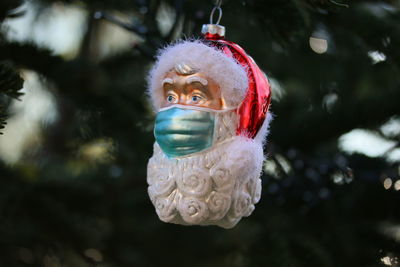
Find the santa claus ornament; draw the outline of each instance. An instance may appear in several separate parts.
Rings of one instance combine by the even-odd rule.
[[[155,140],[153,156],[149,159],[147,176],[149,196],[161,221],[185,225],[215,225],[225,228],[233,228],[243,216],[250,216],[261,196],[261,174],[264,157],[263,146],[268,130],[269,118],[268,109],[271,97],[270,86],[267,79],[251,57],[238,45],[225,39],[225,28],[217,24],[204,24],[202,30],[203,38],[196,40],[179,41],[159,51],[156,62],[148,77],[148,90],[152,104],[156,112],[154,131]]]

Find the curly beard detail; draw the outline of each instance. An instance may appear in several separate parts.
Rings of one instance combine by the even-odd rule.
[[[147,181],[149,185],[148,192],[152,202],[160,219],[165,222],[187,225],[215,225],[225,228],[232,228],[239,222],[242,217],[249,216],[254,209],[254,205],[260,200],[261,192],[261,181],[260,176],[264,159],[262,143],[255,140],[240,136],[234,136],[210,149],[187,157],[171,159],[165,156],[156,142],[154,146],[154,153],[148,164]]]

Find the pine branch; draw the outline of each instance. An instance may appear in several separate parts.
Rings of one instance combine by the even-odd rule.
[[[23,80],[15,69],[12,68],[11,64],[4,62],[0,62],[0,100],[4,99],[4,97],[8,97],[18,99],[23,93],[19,91],[22,89],[23,84]],[[0,105],[0,130],[5,128],[7,116],[6,112],[7,105]]]
[[[19,99],[19,97],[23,95],[23,93],[19,91],[22,89],[23,84],[23,80],[20,76],[18,72],[11,67],[11,65],[5,62],[0,62],[0,93],[7,95],[7,96],[12,98]]]
[[[21,0],[2,0],[0,3],[0,22],[4,20],[5,18],[10,17],[16,17],[20,16],[24,14],[24,12],[15,10],[20,6],[21,6],[23,1]]]
[[[6,113],[7,105],[4,105],[4,98],[9,97],[17,99],[23,94],[19,91],[22,87],[23,83],[22,79],[9,63],[4,62],[0,62],[0,135],[2,134],[1,130],[5,128],[7,115]],[[17,8],[22,4],[22,0],[2,0],[0,3],[0,23],[8,17],[17,17],[23,14],[23,11],[18,11]],[[2,40],[4,36],[0,35],[0,40]]]
[[[175,19],[170,31],[167,35],[165,39],[167,41],[172,41],[174,35],[176,31],[183,14],[183,0],[176,0],[175,3],[175,10],[176,14]]]
[[[6,123],[6,119],[7,117],[4,111],[4,107],[0,106],[0,130],[1,130],[5,128]],[[0,131],[0,135],[4,134]]]
[[[47,76],[51,75],[53,72],[55,67],[64,62],[63,61],[62,58],[52,55],[51,51],[45,48],[40,48],[36,45],[32,43],[6,42],[8,43],[0,44],[0,60],[9,60],[15,64],[16,66],[31,69]]]

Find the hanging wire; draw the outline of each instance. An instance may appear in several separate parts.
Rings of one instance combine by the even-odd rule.
[[[219,24],[221,20],[222,16],[222,10],[221,6],[222,4],[222,0],[216,0],[215,5],[212,10],[210,16],[210,24],[215,24]],[[216,10],[218,10],[218,18],[216,22],[217,23],[214,23],[214,15]]]
[[[215,6],[220,7],[221,7],[222,3],[222,0],[216,0],[215,2]]]
[[[333,0],[329,0],[332,4],[343,7],[348,8],[349,8],[349,5],[341,3],[339,3]]]

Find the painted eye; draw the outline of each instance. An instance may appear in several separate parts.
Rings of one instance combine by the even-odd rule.
[[[199,101],[203,98],[197,95],[193,95],[195,96],[192,96],[192,101],[195,103],[199,102]]]
[[[175,98],[174,96],[170,95],[167,96],[167,101],[170,103],[174,102]]]

